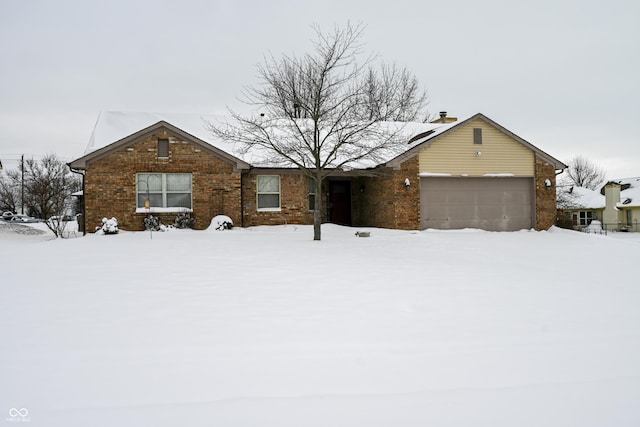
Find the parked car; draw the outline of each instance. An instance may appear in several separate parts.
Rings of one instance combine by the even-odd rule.
[[[13,215],[10,221],[14,222],[27,223],[32,223],[43,222],[43,220],[29,216],[25,215],[17,214],[18,215]]]
[[[66,222],[75,220],[74,216],[70,215],[64,215],[62,216],[53,216],[48,219],[48,221],[60,221]]]
[[[11,218],[15,215],[12,212],[8,211],[7,211],[3,213],[0,218],[2,218],[4,220],[11,220]]]

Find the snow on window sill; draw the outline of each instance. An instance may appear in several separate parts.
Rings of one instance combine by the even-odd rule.
[[[258,208],[257,211],[260,212],[281,212],[281,208],[279,207],[277,208]]]
[[[171,207],[167,208],[163,207],[152,207],[148,209],[144,208],[136,208],[135,213],[179,213],[183,212],[192,213],[193,211],[192,209],[181,207]]]

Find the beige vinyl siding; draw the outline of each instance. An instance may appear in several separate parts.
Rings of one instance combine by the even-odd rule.
[[[632,225],[634,226],[633,231],[635,231],[639,232],[640,230],[639,226],[640,222],[640,209],[639,207],[635,207],[630,209],[631,211],[631,223],[627,225]]]
[[[449,174],[453,176],[483,176],[489,174],[511,174],[515,176],[534,176],[534,168],[535,164],[533,151],[480,119],[476,119],[460,128],[456,128],[433,142],[422,150],[419,155],[419,163],[420,173],[428,173]],[[482,144],[474,144],[474,128],[482,128]],[[475,155],[479,151],[481,155]]]

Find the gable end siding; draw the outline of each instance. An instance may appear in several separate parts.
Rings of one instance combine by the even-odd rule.
[[[420,173],[435,173],[450,174],[454,176],[466,175],[471,176],[482,176],[488,174],[513,174],[514,176],[533,177],[535,173],[534,154],[532,150],[480,119],[476,119],[461,127],[454,129],[448,134],[430,144],[419,152],[419,163]],[[482,144],[474,144],[474,129],[482,129]]]

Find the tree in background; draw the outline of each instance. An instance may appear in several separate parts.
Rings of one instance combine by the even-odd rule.
[[[7,211],[13,212],[17,212],[20,210],[21,200],[20,187],[8,176],[0,175],[0,213]]]
[[[349,24],[343,29],[336,27],[330,34],[324,34],[317,26],[313,27],[316,34],[312,52],[300,57],[284,55],[280,60],[270,56],[258,67],[259,85],[243,89],[243,102],[255,106],[260,114],[242,115],[230,110],[231,120],[226,123],[209,123],[210,129],[215,136],[225,140],[240,143],[242,153],[252,153],[252,163],[259,165],[297,167],[312,180],[316,195],[322,194],[322,181],[334,171],[355,166],[365,160],[374,164],[382,160],[391,152],[397,153],[406,142],[399,126],[383,126],[382,121],[426,120],[427,93],[420,89],[416,77],[407,70],[392,66],[382,66],[379,70],[375,68],[373,55],[363,55],[361,40],[363,31],[362,26]],[[315,197],[314,222],[314,240],[321,240],[321,197]]]
[[[599,186],[603,184],[606,178],[605,172],[593,162],[584,156],[576,156],[569,162],[567,171],[566,172],[565,184],[573,185],[586,188],[593,190],[597,190]]]
[[[22,183],[24,180],[24,205],[31,216],[44,219],[48,228],[53,232],[56,237],[61,237],[66,223],[63,217],[71,211],[73,205],[71,194],[81,188],[81,180],[71,172],[65,163],[52,154],[44,157],[40,160],[28,159],[24,160],[24,165],[20,165],[20,170],[7,171],[6,179],[0,185],[0,201],[9,197],[8,193],[10,192],[21,199]],[[24,171],[24,178],[22,174],[22,167]],[[3,191],[6,186],[7,192]],[[16,205],[14,211],[18,210]]]
[[[382,64],[379,69],[369,67],[365,83],[366,103],[370,119],[377,118],[383,121],[405,122],[416,121],[428,122],[430,118],[429,114],[425,109],[428,103],[427,92],[421,88],[416,76],[405,68],[400,69],[394,62],[393,66]]]

